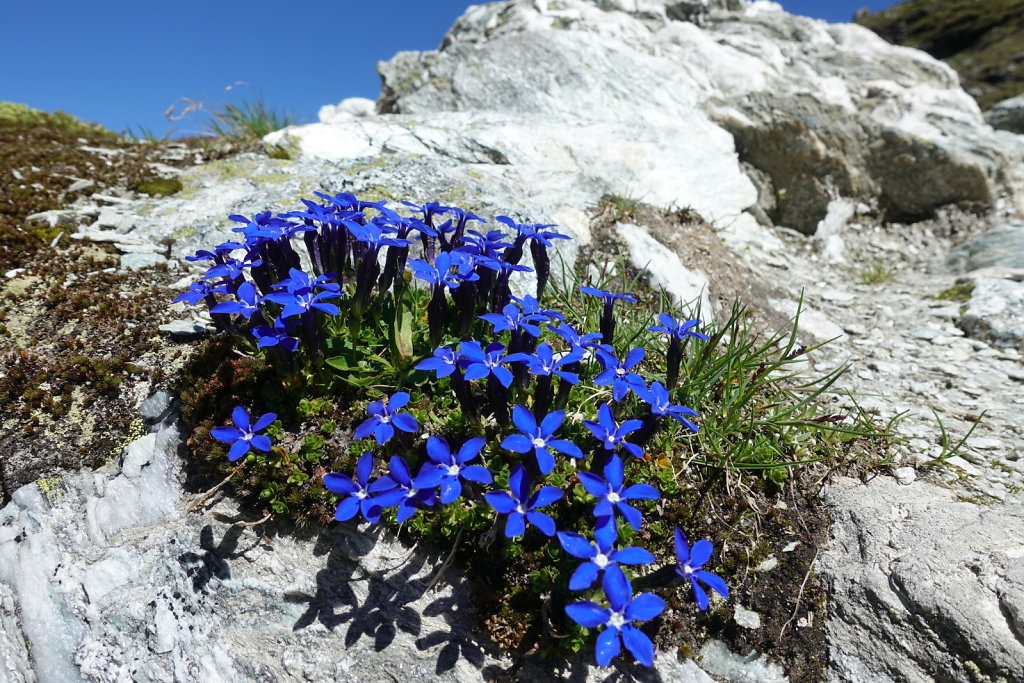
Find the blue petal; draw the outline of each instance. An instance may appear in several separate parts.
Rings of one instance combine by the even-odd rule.
[[[521,434],[515,434],[507,437],[501,442],[501,447],[517,453],[526,453],[533,449],[532,440],[526,436]]]
[[[562,498],[563,494],[562,490],[558,488],[550,486],[545,486],[539,490],[530,498],[529,505],[530,509],[544,507],[549,505]]]
[[[547,536],[554,536],[556,529],[555,523],[553,519],[544,513],[536,512],[531,510],[525,514],[529,522]]]
[[[554,469],[555,463],[555,459],[546,448],[538,448],[533,450],[538,469],[540,473],[545,475],[550,473]]]
[[[458,499],[461,495],[462,486],[458,477],[452,476],[447,476],[442,479],[441,484],[441,500],[442,504],[449,504]]]
[[[611,490],[617,491],[621,490],[623,483],[623,464],[620,458],[616,455],[612,455],[608,463],[604,469],[605,479]]]
[[[335,518],[338,522],[350,520],[356,515],[359,510],[359,501],[354,497],[349,497],[340,502],[336,511]]]
[[[620,497],[624,499],[634,499],[655,500],[660,498],[660,494],[656,488],[649,484],[636,484],[626,488],[620,493]]]
[[[581,458],[585,456],[582,451],[578,446],[572,442],[567,440],[553,440],[548,443],[549,447],[575,458]]]
[[[511,512],[507,518],[504,535],[509,538],[518,537],[524,535],[525,531],[525,519],[523,514],[516,512]]]
[[[481,363],[475,363],[466,368],[464,374],[464,378],[468,381],[476,380],[488,376],[489,372],[488,368]]]
[[[616,505],[620,512],[633,529],[639,530],[642,525],[642,516],[640,512],[626,503],[621,502]]]
[[[604,667],[609,665],[612,660],[620,654],[621,648],[619,635],[619,631],[612,628],[608,628],[599,635],[596,642],[596,661],[598,665]]]
[[[493,478],[490,472],[483,466],[470,466],[465,468],[461,472],[462,478],[479,483],[484,484],[492,483]]]
[[[688,542],[682,531],[677,527],[675,527],[674,534],[674,541],[676,556],[681,564],[687,564],[690,557],[690,550]]]
[[[583,590],[591,586],[599,573],[599,567],[593,562],[588,561],[580,564],[571,576],[568,586],[570,590]]]
[[[513,512],[517,506],[517,502],[507,493],[499,491],[500,492],[489,492],[485,494],[485,500],[494,510],[500,514],[508,514]]]
[[[373,468],[374,460],[373,455],[367,450],[360,458],[357,463],[355,468],[356,480],[364,486],[368,480]]]
[[[493,373],[504,387],[509,387],[513,380],[513,376],[510,371],[503,367],[493,367]]]
[[[709,599],[706,593],[701,586],[700,586],[695,578],[691,577],[691,583],[696,601],[699,609],[703,611],[707,609],[709,605]]]
[[[588,493],[593,496],[600,498],[606,496],[609,491],[607,483],[599,477],[591,473],[584,472],[580,472],[577,476]]]
[[[274,413],[266,413],[257,420],[251,429],[255,432],[261,431],[271,424],[277,419],[277,415]]]
[[[532,437],[537,433],[537,424],[533,415],[529,410],[518,404],[513,407],[512,418],[515,425],[522,433]]]
[[[648,667],[653,666],[654,654],[654,649],[653,644],[647,636],[640,630],[630,625],[626,625],[621,630],[622,639],[626,647],[633,655],[638,662]]]
[[[399,410],[409,403],[410,397],[409,393],[405,392],[397,392],[391,396],[388,402],[389,410],[393,412]]]
[[[388,441],[394,436],[395,430],[390,424],[381,423],[374,431],[374,436],[378,444],[382,445]]]
[[[509,490],[517,501],[526,501],[529,496],[530,488],[530,482],[525,467],[521,465],[517,465],[513,470],[509,478]]]
[[[652,619],[661,614],[665,607],[665,603],[663,599],[651,593],[642,593],[634,598],[626,607],[624,612],[624,616],[627,621],[646,621]]]
[[[327,473],[323,478],[325,487],[332,492],[340,494],[353,494],[358,488],[348,475],[333,473]]]
[[[241,406],[236,406],[232,412],[232,419],[235,425],[242,431],[249,431],[250,423],[249,415],[245,408]]]
[[[413,416],[407,413],[393,415],[391,422],[394,426],[403,431],[411,433],[416,432],[419,427],[418,423]]]
[[[439,464],[449,465],[453,463],[449,443],[442,437],[432,436],[427,439],[426,449],[427,453],[431,460]]]
[[[697,541],[693,546],[691,550],[689,563],[691,567],[697,568],[705,564],[710,559],[713,549],[713,544],[709,541],[701,539]]]
[[[608,566],[605,571],[602,583],[603,588],[612,610],[616,612],[622,612],[632,598],[632,588],[628,579],[619,567],[613,564]]]
[[[412,483],[413,488],[418,489],[426,489],[433,488],[441,484],[442,479],[448,470],[444,466],[432,465],[428,463],[422,467]]]
[[[250,444],[254,449],[262,451],[270,451],[272,447],[272,443],[269,437],[262,435],[256,435],[250,440]]]
[[[373,433],[376,426],[380,424],[379,418],[375,417],[371,417],[359,425],[355,431],[354,436],[355,439],[360,439],[368,436]]]
[[[242,438],[243,434],[241,431],[234,427],[228,426],[220,426],[212,429],[209,434],[221,442],[230,443],[237,441]]]
[[[249,443],[243,440],[239,440],[234,442],[229,450],[228,457],[229,461],[234,462],[246,454],[249,450]]]
[[[581,535],[571,532],[559,532],[558,537],[560,544],[567,553],[575,557],[585,559],[591,559],[596,556],[596,551],[592,544]]]
[[[568,616],[580,625],[586,628],[596,628],[604,625],[608,622],[610,615],[607,609],[596,604],[590,601],[581,601],[566,605],[565,610]]]
[[[469,461],[475,458],[480,452],[486,443],[485,437],[475,437],[465,442],[459,450],[457,460],[461,464]]]
[[[603,552],[607,554],[614,544],[618,537],[618,529],[616,524],[607,524],[599,525],[595,527],[594,535],[599,549]],[[609,509],[608,513],[612,512]]]
[[[655,558],[650,552],[645,549],[637,547],[626,547],[615,552],[611,555],[611,559],[619,563],[629,565],[649,564],[655,562]]]
[[[701,570],[701,571],[694,572],[693,576],[697,579],[704,582],[707,586],[725,598],[729,598],[729,592],[724,580],[712,573]]]

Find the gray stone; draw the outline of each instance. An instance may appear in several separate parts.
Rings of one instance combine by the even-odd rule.
[[[823,492],[834,519],[831,548],[820,556],[819,567],[826,579],[834,611],[828,629],[833,680],[880,681],[928,680],[940,673],[950,680],[1024,680],[1024,640],[1005,615],[1006,595],[1018,596],[1021,585],[1008,570],[1017,566],[1024,553],[1019,531],[1024,523],[1024,505],[987,506],[958,501],[956,493],[921,481],[905,487],[880,476],[866,485],[849,478]]]
[[[998,225],[954,248],[943,262],[936,265],[941,271],[957,274],[988,268],[1001,268],[1024,269],[1024,223],[1012,222]]]
[[[972,278],[975,286],[968,304],[959,321],[960,328],[968,335],[1001,346],[1011,347],[1024,352],[1024,282],[984,277]]]
[[[755,611],[749,610],[737,603],[734,607],[734,619],[737,625],[743,628],[754,629],[760,628],[761,624],[760,614]]]
[[[171,411],[174,405],[174,399],[173,395],[166,391],[158,391],[143,402],[139,409],[141,416],[146,423],[151,424],[163,421]]]
[[[757,652],[751,652],[746,655],[732,653],[725,644],[713,639],[701,649],[700,660],[705,670],[731,683],[789,683],[782,668],[765,661]]]
[[[32,214],[26,217],[26,221],[30,223],[39,223],[46,224],[49,228],[62,227],[77,227],[81,221],[82,216],[77,210],[71,209],[60,209],[58,210],[50,210]]]
[[[994,128],[1008,131],[1013,133],[1024,134],[1024,94],[1000,101],[993,106],[985,115],[985,120]]]
[[[213,326],[191,319],[182,319],[161,325],[157,328],[160,332],[181,338],[194,338],[206,335],[214,330]]]
[[[149,252],[125,253],[120,258],[121,267],[130,270],[139,270],[161,264],[168,264],[169,260],[161,254]]]
[[[618,224],[614,230],[625,242],[628,250],[630,264],[637,269],[647,273],[650,284],[657,289],[662,289],[672,296],[676,306],[700,312],[700,317],[707,322],[713,319],[713,309],[710,295],[708,278],[706,274],[686,268],[676,253],[653,237],[649,232],[640,226],[629,224]]]

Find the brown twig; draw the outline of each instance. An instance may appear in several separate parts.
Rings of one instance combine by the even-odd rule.
[[[212,497],[238,473],[242,468],[244,463],[240,463],[226,478],[209,490],[200,496],[189,505],[187,509],[189,511],[195,510],[201,506]]]
[[[777,638],[777,642],[781,642],[782,637],[785,630],[789,625],[795,619],[799,609],[802,596],[820,551],[820,548],[816,548],[814,556],[811,561],[800,588],[797,596],[795,605],[790,619],[785,622],[782,627]]]

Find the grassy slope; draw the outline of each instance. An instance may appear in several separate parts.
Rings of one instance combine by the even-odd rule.
[[[890,42],[917,48],[946,61],[958,71],[965,89],[977,99],[984,110],[990,109],[997,101],[1024,93],[1024,0],[908,0],[888,9],[859,18],[857,22],[873,30]]]

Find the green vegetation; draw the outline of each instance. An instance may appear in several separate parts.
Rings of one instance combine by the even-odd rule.
[[[920,49],[948,62],[960,75],[965,89],[976,98],[983,109],[990,109],[997,101],[1024,93],[1024,0],[910,0],[855,20],[877,33],[890,42]]]
[[[878,262],[874,262],[869,265],[858,274],[858,280],[861,284],[870,285],[880,284],[893,278],[895,274],[895,269],[888,265]]]
[[[975,282],[968,280],[958,283],[940,292],[934,297],[936,300],[955,301],[961,303],[967,303],[970,299],[975,287]]]

